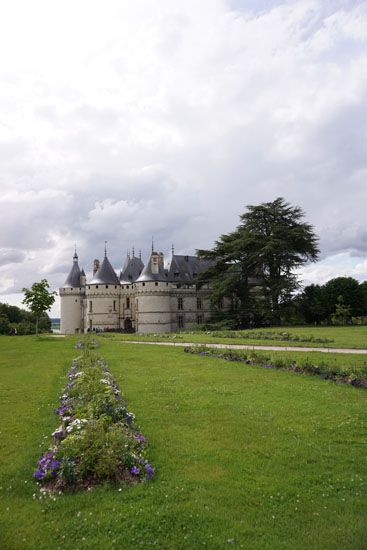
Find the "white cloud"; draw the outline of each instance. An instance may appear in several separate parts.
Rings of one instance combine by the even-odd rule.
[[[320,235],[323,258],[332,255],[340,260],[331,270],[320,265],[312,277],[321,277],[345,269],[339,254],[354,255],[348,268],[355,270],[367,254],[367,227],[365,222],[367,53],[367,2],[303,0],[281,2],[208,0],[180,2],[171,0],[133,2],[112,0],[106,2],[65,0],[59,7],[44,0],[16,0],[0,7],[0,48],[8,53],[0,58],[0,248],[16,252],[24,261],[16,271],[11,256],[3,266],[2,292],[22,288],[43,275],[57,288],[68,270],[75,241],[85,267],[102,252],[106,238],[113,263],[118,268],[128,246],[149,250],[152,233],[162,250],[169,251],[172,240],[180,251],[210,246],[219,234],[233,230],[246,204],[255,204],[282,195],[293,204],[300,204]]]

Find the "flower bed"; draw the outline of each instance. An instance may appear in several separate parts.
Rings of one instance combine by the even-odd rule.
[[[67,385],[60,398],[60,406],[55,410],[61,423],[52,434],[52,444],[38,462],[38,467],[32,476],[51,491],[71,488],[87,488],[105,481],[128,484],[151,479],[155,471],[146,458],[147,441],[134,423],[134,414],[128,411],[117,386],[109,371],[105,362],[94,355],[89,346],[78,346],[83,349],[83,356],[74,360],[68,375]]]
[[[223,338],[261,340],[284,341],[288,342],[311,343],[318,343],[316,344],[325,343],[333,343],[334,339],[324,338],[320,338],[312,336],[300,336],[283,331],[278,332],[270,331],[236,331],[227,330],[223,331],[214,331],[210,332],[211,337]]]
[[[302,363],[298,363],[293,360],[289,360],[279,357],[275,359],[252,351],[248,353],[242,351],[229,349],[225,350],[216,348],[209,348],[205,346],[184,347],[184,352],[204,356],[220,358],[230,361],[242,362],[249,365],[256,365],[265,368],[271,368],[287,370],[293,372],[319,376],[323,379],[331,380],[340,383],[350,384],[357,387],[367,388],[367,378],[364,373],[367,375],[367,364],[363,368],[363,373],[359,372],[353,372],[353,367],[347,372],[335,366],[331,366],[321,362],[317,366],[310,363],[308,359]]]

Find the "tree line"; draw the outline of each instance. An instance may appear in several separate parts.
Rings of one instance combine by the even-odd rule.
[[[328,281],[325,285],[312,284],[305,287],[301,293],[294,298],[288,313],[290,319],[294,318],[294,321],[303,322],[309,324],[336,324],[367,323],[367,281],[360,283],[355,279],[351,277],[338,277]]]
[[[0,334],[18,334],[23,335],[36,333],[36,327],[37,319],[35,314],[29,311],[27,311],[16,306],[9,305],[5,303],[0,303]],[[39,316],[38,327],[41,332],[49,332],[51,329],[51,320],[45,311]]]

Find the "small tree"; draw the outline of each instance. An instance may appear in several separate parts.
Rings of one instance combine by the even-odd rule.
[[[340,295],[337,300],[335,307],[335,313],[331,316],[331,320],[333,324],[338,325],[342,325],[346,324],[351,318],[351,306],[345,304],[344,299],[342,295]]]
[[[46,279],[42,279],[39,283],[34,283],[30,289],[24,288],[23,289],[25,296],[22,303],[26,305],[35,316],[36,318],[36,335],[38,335],[38,324],[40,316],[44,313],[50,310],[55,300],[56,291],[50,292],[48,289],[50,288],[48,283]]]

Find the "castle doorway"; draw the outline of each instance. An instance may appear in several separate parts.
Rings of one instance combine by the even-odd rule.
[[[124,324],[124,330],[127,332],[133,332],[132,323],[131,319],[125,319]]]

